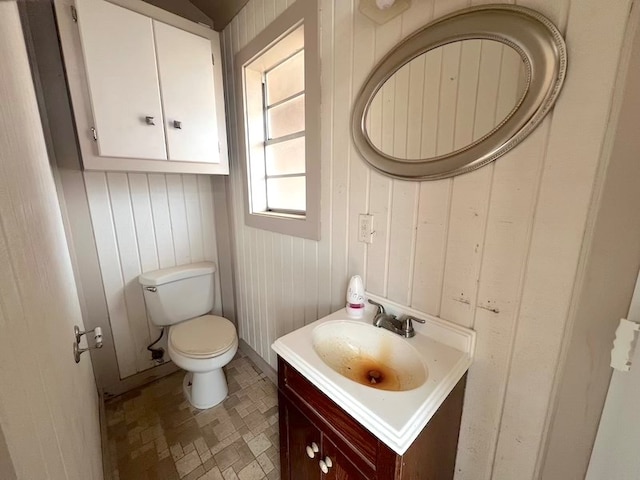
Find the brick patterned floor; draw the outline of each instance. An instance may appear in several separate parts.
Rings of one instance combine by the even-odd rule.
[[[246,357],[240,353],[225,368],[230,394],[222,404],[207,410],[196,410],[185,401],[182,390],[184,372],[180,371],[146,386],[109,401],[106,406],[109,445],[114,480],[171,480],[176,479],[197,480],[271,480],[280,478],[278,438],[277,387]]]

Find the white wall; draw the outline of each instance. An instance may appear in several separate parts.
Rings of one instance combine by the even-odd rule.
[[[159,329],[153,325],[147,315],[142,290],[137,280],[138,275],[143,272],[206,260],[218,262],[212,184],[209,175],[196,175],[84,172],[84,179],[99,261],[120,376],[124,378],[154,366],[146,347],[159,335]],[[221,314],[222,309],[219,272],[215,274],[215,313]]]
[[[231,182],[234,211],[233,226],[236,245],[236,290],[241,337],[275,367],[275,357],[269,347],[274,338],[343,306],[347,277],[357,273],[364,276],[367,290],[474,329],[478,332],[477,358],[469,374],[457,469],[457,479],[533,479],[543,440],[543,433],[570,304],[593,185],[606,128],[617,65],[630,2],[531,0],[517,2],[546,14],[566,35],[570,62],[565,87],[554,110],[526,141],[492,165],[466,175],[436,182],[412,183],[388,179],[370,170],[354,151],[349,132],[349,116],[354,97],[372,67],[394,44],[433,18],[470,5],[467,0],[415,0],[405,14],[378,28],[357,12],[357,1],[322,1],[322,239],[317,243],[244,227],[240,166],[232,161]],[[227,83],[232,89],[232,56],[287,6],[285,0],[251,0],[224,31]],[[358,213],[374,214],[376,237],[371,247],[357,242],[356,226]],[[231,144],[237,153],[237,138]]]

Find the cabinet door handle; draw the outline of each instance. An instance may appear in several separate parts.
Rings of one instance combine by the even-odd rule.
[[[332,461],[327,455],[324,460],[320,460],[319,463],[320,468],[323,473],[326,474],[328,473],[329,469],[333,466]]]
[[[306,446],[306,452],[309,458],[313,458],[315,457],[315,453],[319,452],[319,448],[317,444],[315,442],[311,442],[313,443],[309,446]]]
[[[176,129],[182,129],[182,122],[180,121],[174,120],[173,123],[173,127]]]
[[[147,125],[155,125],[154,118],[153,116],[145,116],[145,121]]]

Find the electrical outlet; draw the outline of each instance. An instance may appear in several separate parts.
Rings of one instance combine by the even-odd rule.
[[[359,215],[358,230],[358,241],[363,242],[369,244],[373,243],[373,215],[361,214]]]

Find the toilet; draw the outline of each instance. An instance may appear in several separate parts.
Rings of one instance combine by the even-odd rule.
[[[168,351],[170,359],[179,367],[187,371],[183,384],[185,395],[189,402],[197,409],[206,409],[217,405],[226,398],[228,391],[227,383],[222,368],[232,360],[238,348],[238,340],[235,326],[226,318],[209,314],[214,304],[214,274],[217,266],[211,262],[202,262],[148,272],[139,276],[139,282],[142,286],[147,310],[153,323],[161,327],[168,327]]]

